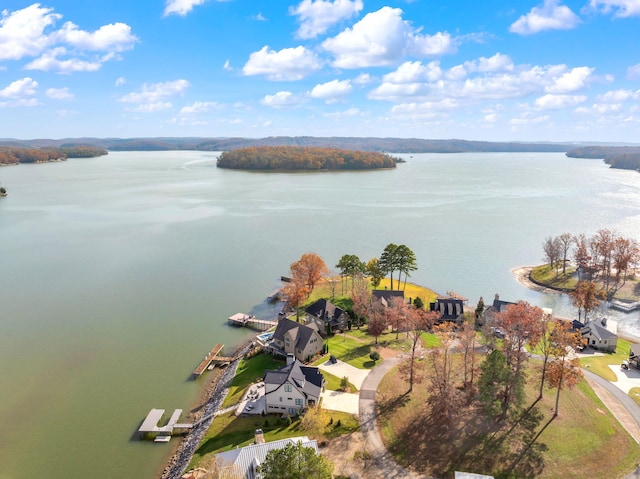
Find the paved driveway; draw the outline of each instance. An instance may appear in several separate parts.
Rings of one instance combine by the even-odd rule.
[[[318,366],[320,370],[325,371],[340,378],[347,376],[350,382],[359,389],[361,389],[363,382],[370,372],[368,369],[360,369],[342,361],[338,360],[335,364],[332,364],[328,361]]]
[[[322,402],[322,408],[325,409],[345,412],[357,416],[359,411],[359,394],[348,393],[337,391],[326,390],[321,394]]]
[[[640,370],[633,368],[627,370],[623,370],[619,365],[609,365],[609,367],[616,376],[618,381],[610,383],[622,390],[625,394],[629,394],[630,389],[636,387],[640,387]]]

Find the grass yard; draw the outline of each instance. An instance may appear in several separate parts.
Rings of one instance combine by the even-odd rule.
[[[611,382],[617,381],[616,375],[610,370],[609,365],[613,365],[620,366],[621,362],[628,358],[630,349],[630,342],[622,338],[618,338],[616,353],[606,353],[602,356],[585,356],[581,358],[582,367],[586,368]]]
[[[370,359],[369,355],[372,350],[371,345],[357,340],[353,338],[348,334],[338,334],[326,340],[328,347],[328,354],[333,355],[338,359],[360,369],[372,369],[376,364]]]
[[[398,462],[421,473],[451,479],[454,470],[463,470],[492,475],[497,478],[597,478],[620,478],[634,470],[640,456],[640,446],[628,434],[602,403],[584,380],[573,390],[562,390],[560,397],[559,416],[552,420],[556,391],[545,388],[544,398],[537,404],[539,421],[523,421],[512,429],[487,422],[476,407],[458,408],[458,415],[450,425],[443,424],[442,415],[432,413],[427,403],[428,393],[423,383],[407,396],[407,385],[395,369],[383,379],[378,390],[377,402],[383,440]],[[532,369],[527,382],[527,406],[537,395],[537,365],[531,360]],[[534,442],[529,441],[539,433]]]
[[[325,371],[321,371],[322,374],[325,380],[325,388],[328,390],[337,391],[341,391],[341,382],[342,378],[329,373]],[[354,393],[358,392],[357,387],[350,382],[346,382],[350,393]],[[315,365],[322,364],[327,360],[326,355],[322,360],[318,361]]]
[[[263,377],[266,370],[275,369],[284,365],[284,361],[274,359],[271,355],[262,353],[257,355],[250,359],[242,359],[239,365],[235,376],[232,382],[227,396],[221,407],[224,408],[238,403],[241,399],[247,387],[258,379]]]
[[[266,442],[310,434],[300,428],[300,419],[282,419],[277,416],[261,416],[237,417],[230,413],[216,417],[200,444],[193,457],[188,469],[196,468],[207,454],[220,452],[253,444],[255,429],[262,428]],[[320,440],[330,439],[359,430],[359,425],[357,418],[349,414],[335,411],[326,411],[329,420],[321,433],[313,438]]]
[[[546,264],[534,268],[531,272],[531,277],[534,281],[557,288],[571,289],[575,289],[578,281],[576,276],[574,275],[575,271],[574,267],[566,267],[566,272],[563,276],[561,269],[557,274],[556,268]]]

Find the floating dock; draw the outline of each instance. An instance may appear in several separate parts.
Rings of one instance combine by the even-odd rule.
[[[277,326],[277,321],[271,321],[258,319],[254,316],[243,313],[237,313],[232,316],[228,318],[228,322],[233,325],[243,327],[248,327],[260,331],[264,331],[273,327]]]
[[[637,302],[629,302],[614,300],[609,302],[609,307],[626,313],[630,313],[640,309],[640,302],[636,301]]]
[[[225,357],[220,355],[224,347],[224,344],[216,344],[210,352],[209,352],[195,369],[193,373],[194,380],[199,377],[213,364],[228,363],[232,362],[236,358]]]
[[[182,413],[182,409],[175,409],[173,413],[165,426],[158,426],[158,425],[165,413],[165,409],[157,409],[153,408],[148,414],[138,430],[140,439],[153,438],[154,442],[169,442],[171,436],[175,433],[185,434],[195,426],[193,424],[187,423],[177,423]]]

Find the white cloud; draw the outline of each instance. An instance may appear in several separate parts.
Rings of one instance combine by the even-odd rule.
[[[202,5],[206,0],[167,0],[164,12],[164,16],[167,16],[173,14],[184,16],[188,14],[192,10],[194,6]]]
[[[54,88],[50,88],[45,91],[45,94],[49,97],[53,99],[60,100],[70,100],[76,97],[70,92],[68,87],[58,89]]]
[[[336,119],[345,118],[350,118],[367,116],[370,112],[365,112],[355,107],[353,107],[343,111],[333,112],[328,112],[323,114],[324,117],[331,118],[338,118]]]
[[[459,107],[459,102],[453,99],[441,99],[443,100],[435,101],[406,103],[395,105],[391,111],[395,114],[411,114],[428,112],[439,111],[448,111],[453,110]]]
[[[602,102],[609,103],[613,103],[626,102],[632,100],[636,100],[640,99],[640,90],[635,91],[629,90],[625,90],[621,89],[619,90],[609,91],[597,97],[597,100]]]
[[[562,73],[559,77],[555,78],[553,84],[548,86],[545,90],[550,93],[556,93],[561,94],[574,92],[579,90],[585,88],[586,84],[594,69],[589,67],[577,67]]]
[[[79,72],[92,72],[100,69],[103,62],[99,59],[92,61],[81,60],[77,58],[59,59],[58,56],[67,55],[67,50],[63,47],[57,47],[43,53],[40,57],[32,61],[25,66],[25,69],[30,70],[55,71],[64,73]]]
[[[510,56],[499,53],[497,53],[491,57],[480,57],[479,59],[465,62],[464,66],[467,72],[488,72],[511,71],[515,68]]]
[[[223,67],[223,69],[229,71],[233,71],[233,69],[230,64],[230,61],[227,59],[224,64]]]
[[[267,18],[260,12],[254,16],[253,19],[259,21],[267,21]]]
[[[354,84],[361,85],[365,85],[370,84],[373,80],[373,79],[369,73],[360,73],[353,81]]]
[[[48,8],[43,8],[38,3],[24,9],[11,12],[4,10],[0,21],[0,60],[19,60],[26,57],[38,57],[25,66],[26,69],[55,70],[65,73],[80,71],[97,71],[104,62],[119,58],[118,53],[133,48],[138,39],[132,32],[130,26],[119,22],[101,26],[93,32],[84,31],[72,22],[66,22],[59,30],[47,31],[63,16]],[[94,55],[91,59],[82,58],[87,52],[104,52],[101,56]],[[68,57],[64,59],[59,59],[64,55]]]
[[[347,95],[351,92],[352,88],[350,80],[334,80],[321,84],[316,84],[309,94],[310,97],[315,98],[324,99],[330,102],[334,102],[338,98]]]
[[[628,66],[627,73],[627,78],[633,80],[640,80],[640,63],[637,64],[629,67]]]
[[[132,34],[130,25],[122,23],[115,23],[101,26],[98,30],[91,32],[80,30],[77,25],[71,22],[66,22],[61,29],[51,34],[50,41],[57,43],[64,43],[85,51],[108,51],[119,52],[131,49],[139,39]]]
[[[533,7],[530,12],[522,16],[508,28],[510,32],[522,35],[527,35],[536,33],[546,30],[565,30],[574,28],[580,23],[580,19],[570,8],[564,5],[559,5],[558,0],[545,0],[542,6]]]
[[[45,29],[53,24],[63,16],[53,13],[53,8],[45,8],[36,3],[26,8],[12,12],[3,9],[0,21],[0,60],[18,60],[24,57],[32,57],[41,53],[48,45],[48,38],[44,33]]]
[[[542,110],[554,110],[572,107],[574,107],[586,101],[587,97],[583,95],[561,95],[547,94],[540,97],[535,100],[535,108]]]
[[[118,87],[123,86],[126,82],[126,81],[125,77],[118,77],[115,82],[115,86]]]
[[[181,79],[180,80],[150,84],[144,84],[140,91],[129,93],[119,98],[119,102],[138,104],[138,106],[127,108],[128,111],[142,112],[146,113],[159,111],[171,108],[172,104],[165,100],[169,97],[183,94],[190,84],[187,80]]]
[[[216,102],[195,102],[190,105],[183,107],[180,111],[180,115],[188,115],[193,114],[206,113],[216,109],[221,106]]]
[[[406,62],[399,66],[395,71],[385,75],[382,80],[385,82],[399,84],[416,83],[414,82],[428,81],[432,82],[440,79],[443,74],[439,62],[431,62],[425,65],[418,61],[413,62]]]
[[[551,118],[549,115],[542,115],[534,116],[530,113],[524,113],[518,117],[513,118],[508,122],[515,127],[532,125],[548,123]]]
[[[159,102],[154,102],[142,104],[135,107],[129,107],[125,109],[132,112],[151,113],[168,109],[172,107],[172,102],[167,102],[157,101]]]
[[[320,69],[322,64],[319,58],[311,51],[301,46],[293,48],[286,48],[279,51],[269,50],[269,46],[264,46],[261,50],[251,53],[250,57],[243,69],[243,73],[248,76],[255,75],[266,75],[269,80],[276,81],[299,80]]]
[[[38,82],[29,77],[18,80],[16,80],[0,91],[0,98],[19,99],[26,97],[35,95],[38,86]]]
[[[273,95],[266,95],[260,102],[262,105],[271,107],[276,109],[296,106],[303,102],[302,101],[301,98],[288,91],[280,91]]]
[[[614,17],[622,18],[640,15],[640,0],[590,0],[589,6],[593,9],[608,14],[613,12]]]
[[[363,0],[303,0],[298,6],[289,8],[291,14],[298,17],[301,24],[299,29],[296,34],[298,38],[307,39],[314,38],[321,34],[325,33],[329,28],[343,20],[356,16],[363,8]]]
[[[385,6],[377,11],[368,14],[351,28],[346,29],[335,37],[327,39],[322,43],[322,47],[333,54],[335,58],[333,65],[339,68],[362,68],[376,66],[386,66],[397,62],[405,55],[428,56],[435,56],[454,52],[456,48],[455,42],[448,33],[437,33],[431,36],[419,34],[419,29],[415,29],[406,21],[402,19],[402,9]]]

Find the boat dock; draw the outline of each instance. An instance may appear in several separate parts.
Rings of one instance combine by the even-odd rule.
[[[177,423],[182,413],[182,409],[175,409],[165,426],[158,426],[158,425],[165,413],[165,409],[157,409],[153,408],[148,414],[138,430],[140,440],[149,437],[153,438],[154,442],[169,442],[172,435],[176,432],[182,434],[187,432],[195,426],[189,423]]]
[[[228,323],[237,326],[244,327],[248,327],[260,331],[264,331],[273,327],[277,326],[277,321],[271,321],[258,319],[254,316],[243,313],[237,313],[232,316],[228,318]]]
[[[626,313],[630,313],[640,309],[640,301],[632,302],[620,301],[615,299],[610,301],[609,306],[610,308],[618,310]]]
[[[195,369],[193,373],[194,380],[203,374],[205,370],[209,369],[212,364],[229,363],[237,358],[225,357],[220,355],[224,347],[224,344],[216,344],[210,352],[209,352]]]

